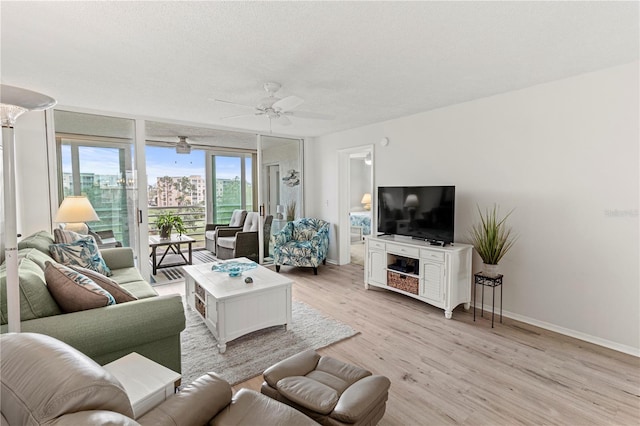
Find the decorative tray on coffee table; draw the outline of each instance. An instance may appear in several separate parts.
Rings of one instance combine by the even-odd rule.
[[[248,262],[228,261],[230,262],[223,262],[214,264],[211,269],[212,271],[228,273],[232,277],[241,275],[245,271],[253,269],[257,267],[257,263],[253,262],[254,261]]]

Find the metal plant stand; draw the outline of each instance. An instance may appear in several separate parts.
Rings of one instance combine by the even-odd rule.
[[[474,311],[474,323],[476,319],[476,286],[479,284],[483,286],[482,291],[482,305],[481,316],[483,316],[484,310],[484,286],[492,288],[492,320],[491,327],[494,327],[495,299],[495,288],[499,286],[500,288],[500,323],[502,323],[502,292],[503,276],[504,275],[500,274],[495,277],[487,277],[482,272],[474,274],[474,295],[473,299]]]

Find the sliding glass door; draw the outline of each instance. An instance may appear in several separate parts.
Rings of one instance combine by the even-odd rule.
[[[272,260],[273,248],[271,236],[281,230],[288,221],[303,217],[304,212],[302,188],[303,167],[302,140],[268,136],[261,136],[259,146],[261,157],[261,202],[265,207],[267,217],[272,216],[272,224],[269,235],[265,235],[264,256],[266,261]]]
[[[63,111],[54,111],[58,168],[58,198],[60,203],[68,195],[83,195],[87,197],[101,220],[87,223],[92,231],[112,231],[116,240],[129,247],[137,248],[137,238],[136,225],[137,195],[133,163],[134,153],[134,124],[132,120]]]

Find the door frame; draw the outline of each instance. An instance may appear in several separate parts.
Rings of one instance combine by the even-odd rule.
[[[350,263],[351,259],[350,250],[350,202],[351,184],[350,180],[351,170],[351,156],[354,154],[371,154],[372,163],[370,172],[371,174],[371,191],[372,199],[371,210],[372,214],[371,229],[372,234],[377,227],[377,217],[373,213],[377,207],[377,200],[375,194],[375,155],[374,144],[360,146],[339,150],[339,182],[347,183],[339,186],[338,214],[339,244],[338,248],[339,254],[338,264],[342,265]]]

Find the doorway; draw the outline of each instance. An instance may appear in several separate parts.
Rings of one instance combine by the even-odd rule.
[[[364,238],[371,234],[374,228],[375,218],[373,214],[374,208],[374,160],[373,145],[369,145],[343,150],[339,152],[340,170],[340,181],[347,184],[341,186],[339,200],[340,227],[339,240],[339,264],[355,263],[364,266]]]

